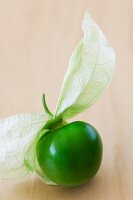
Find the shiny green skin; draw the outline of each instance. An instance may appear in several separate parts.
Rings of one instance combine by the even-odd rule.
[[[41,137],[38,142],[36,147],[37,159],[40,166],[45,175],[49,178],[54,182],[60,185],[67,186],[75,186],[83,184],[89,181],[97,172],[100,166],[102,158],[102,142],[100,136],[95,128],[88,124],[80,121],[76,121],[64,126],[60,128],[49,132]]]

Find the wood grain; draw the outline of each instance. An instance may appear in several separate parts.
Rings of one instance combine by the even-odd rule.
[[[65,1],[53,0],[45,0],[41,1],[33,0],[25,0],[21,1],[15,0],[1,0],[0,3],[0,90],[0,118],[19,113],[38,111],[42,111],[41,97],[42,93],[46,93],[48,105],[54,110],[59,93],[63,77],[67,67],[68,60],[75,46],[82,36],[81,25],[84,11],[88,9],[92,11],[92,15],[101,27],[116,51],[117,61],[117,67],[114,79],[109,88],[94,106],[89,110],[76,117],[76,119],[87,121],[97,127],[103,139],[104,147],[104,155],[102,165],[100,170],[96,177],[89,183],[83,186],[75,188],[65,188],[45,185],[36,177],[32,176],[22,180],[16,181],[12,181],[0,182],[0,200],[44,200],[87,200],[133,200],[133,127],[132,123],[133,117],[133,58],[132,54],[133,50],[133,0],[103,0],[99,1],[95,0],[69,0]]]

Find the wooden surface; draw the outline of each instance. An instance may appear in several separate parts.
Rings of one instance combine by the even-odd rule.
[[[10,115],[27,112],[42,111],[41,94],[46,93],[48,105],[54,110],[59,93],[63,77],[67,67],[68,60],[75,46],[82,36],[81,25],[84,12],[87,9],[91,10],[93,16],[104,32],[112,45],[116,49],[117,63],[117,67],[114,79],[109,88],[94,106],[75,118],[77,119],[87,121],[95,126],[99,131],[103,139],[104,147],[104,153],[102,165],[100,170],[96,177],[89,183],[81,187],[73,188],[54,187],[43,184],[39,178],[33,176],[19,181],[14,181],[0,182],[0,200],[69,200],[133,200],[133,112],[133,54],[133,0],[81,0],[66,0],[62,1],[56,0],[45,0],[41,1],[35,0],[25,0],[21,1],[17,0],[1,0],[0,3],[0,117],[1,119]]]

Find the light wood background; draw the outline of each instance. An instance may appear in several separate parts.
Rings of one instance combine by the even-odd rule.
[[[96,177],[89,183],[83,186],[75,188],[68,188],[48,186],[44,184],[41,180],[34,176],[18,181],[14,181],[0,182],[0,200],[69,200],[133,200],[133,105],[133,11],[133,0],[81,0],[22,0],[1,0],[0,3],[0,118],[2,118],[19,113],[39,111],[38,112],[42,111],[41,94],[46,93],[48,105],[54,110],[59,93],[64,74],[66,70],[69,58],[75,46],[82,36],[81,24],[84,13],[87,9],[91,10],[92,15],[103,30],[112,45],[116,49],[117,65],[115,76],[111,85],[109,88],[94,106],[80,115],[75,118],[77,119],[87,121],[95,126],[99,131],[103,139],[104,147],[104,153],[102,165],[100,170]]]

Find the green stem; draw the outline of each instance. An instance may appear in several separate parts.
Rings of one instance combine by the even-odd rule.
[[[42,99],[44,109],[46,113],[52,117],[53,118],[47,121],[47,122],[42,129],[42,130],[46,129],[50,130],[54,130],[67,124],[67,122],[63,120],[61,115],[55,118],[54,117],[54,116],[49,110],[46,103],[45,94],[43,94]]]
[[[43,105],[45,112],[51,116],[53,116],[53,115],[48,108],[46,102],[45,94],[43,94],[42,99]]]

